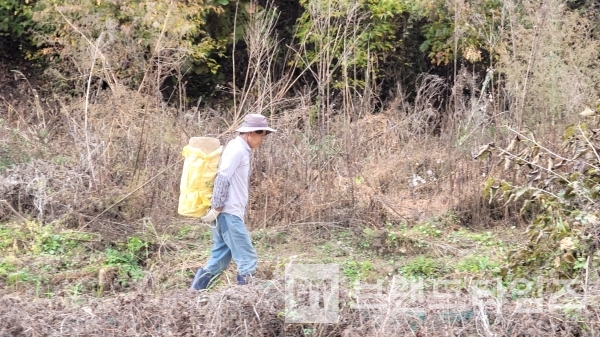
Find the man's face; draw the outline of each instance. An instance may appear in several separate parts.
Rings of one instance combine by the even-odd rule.
[[[258,148],[267,134],[267,131],[263,130],[257,130],[259,131],[250,132],[248,135],[247,142],[249,146],[253,149]]]

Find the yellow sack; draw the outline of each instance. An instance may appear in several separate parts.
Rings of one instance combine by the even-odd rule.
[[[218,139],[206,137],[193,137],[188,145],[183,148],[182,154],[185,158],[184,163],[180,186],[180,194],[178,208],[178,214],[191,217],[201,217],[205,215],[210,207],[214,184],[220,158],[223,149]]]

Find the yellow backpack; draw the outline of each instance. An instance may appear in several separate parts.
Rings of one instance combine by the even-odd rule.
[[[183,149],[182,154],[185,158],[184,163],[180,186],[180,194],[178,208],[178,214],[191,217],[200,217],[205,216],[211,205],[211,199],[216,175],[220,158],[223,149],[218,139],[207,137],[192,137],[187,145]]]

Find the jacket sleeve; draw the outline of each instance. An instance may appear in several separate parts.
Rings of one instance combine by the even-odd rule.
[[[218,173],[215,179],[213,193],[211,201],[211,207],[214,209],[219,209],[224,207],[226,198],[227,198],[230,182],[229,178],[222,175]]]

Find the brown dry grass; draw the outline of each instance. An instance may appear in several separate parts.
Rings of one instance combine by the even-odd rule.
[[[473,335],[494,336],[592,336],[600,329],[599,311],[591,305],[584,310],[569,314],[560,311],[529,313],[521,312],[513,301],[504,301],[501,311],[496,310],[495,301],[467,304],[470,293],[463,289],[465,301],[451,305],[439,299],[428,299],[426,304],[418,304],[408,309],[402,299],[384,296],[382,309],[354,309],[348,304],[356,299],[345,289],[340,292],[339,322],[335,324],[285,324],[284,288],[282,280],[273,280],[246,287],[233,286],[221,291],[198,295],[187,291],[178,291],[155,295],[141,292],[100,299],[91,297],[36,299],[21,296],[5,295],[0,298],[0,333],[9,336],[55,336],[74,335],[97,336],[115,335],[124,336],[142,335],[211,336],[307,336],[388,336],[469,336]],[[434,310],[433,303],[441,306]]]
[[[163,232],[176,217],[180,168],[180,151],[190,136],[207,135],[220,136],[224,143],[233,136],[226,118],[217,118],[214,111],[193,109],[183,114],[167,107],[155,105],[154,101],[120,86],[110,92],[101,91],[90,99],[87,134],[82,129],[81,101],[59,101],[43,106],[39,116],[25,112],[36,106],[36,95],[16,105],[2,105],[15,113],[3,122],[1,140],[8,159],[22,164],[4,171],[0,188],[8,203],[17,211],[47,222],[55,221],[63,226],[102,232],[108,238],[118,238],[142,229],[143,219],[151,218],[158,232]],[[465,205],[465,200],[475,200],[473,206],[484,207],[479,202],[481,175],[485,165],[471,160],[467,154],[436,137],[413,133],[407,125],[417,126],[404,109],[392,104],[385,113],[371,114],[351,123],[344,114],[330,117],[325,128],[312,124],[308,106],[300,105],[272,119],[272,124],[281,131],[271,136],[254,155],[249,223],[255,228],[307,222],[329,222],[352,228],[362,225],[377,227],[388,221],[414,223],[435,214],[461,207],[460,212],[473,212]],[[413,187],[411,181],[418,175],[427,182]],[[26,91],[28,84],[18,77],[15,83]],[[22,150],[30,159],[18,157]]]

